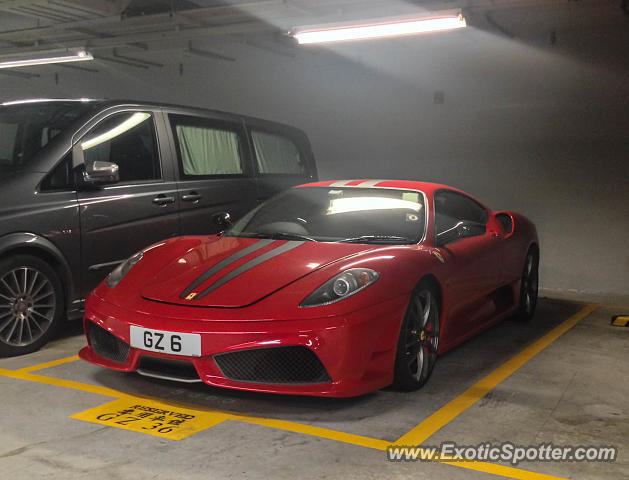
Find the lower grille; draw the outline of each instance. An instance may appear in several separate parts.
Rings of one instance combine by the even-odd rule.
[[[232,352],[217,354],[213,357],[221,372],[226,378],[236,381],[272,384],[313,384],[326,383],[331,381],[325,368],[315,353],[303,346],[289,346],[285,347],[273,347],[241,350]]]
[[[105,358],[118,363],[125,363],[128,357],[130,347],[129,345],[104,329],[93,323],[90,323],[88,333],[92,349],[99,355]]]

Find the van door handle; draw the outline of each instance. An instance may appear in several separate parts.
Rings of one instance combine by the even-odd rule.
[[[167,196],[163,194],[160,194],[152,200],[152,203],[156,205],[163,206],[170,204],[175,203],[175,197],[173,196]]]
[[[204,197],[196,192],[192,191],[187,194],[182,195],[182,200],[188,202],[197,202]]]

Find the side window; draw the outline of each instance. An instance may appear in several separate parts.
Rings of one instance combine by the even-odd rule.
[[[485,208],[472,199],[462,194],[452,191],[443,190],[435,193],[434,199],[435,205],[435,233],[438,234],[453,227],[460,221],[469,221],[484,225],[488,222],[488,213]]]
[[[240,175],[244,173],[242,157],[242,141],[237,126],[222,122],[215,122],[201,118],[171,115],[170,118],[180,164],[180,170],[185,177],[224,175]]]
[[[252,130],[252,137],[257,161],[258,171],[262,174],[286,174],[301,175],[307,172],[303,162],[298,148],[294,141],[282,135],[255,130]]]
[[[71,172],[72,166],[72,155],[70,152],[47,176],[41,184],[41,191],[49,191],[68,190],[73,189]]]
[[[83,153],[85,163],[87,167],[95,161],[103,161],[116,163],[119,167],[120,181],[125,182],[159,179],[161,175],[159,158],[153,116],[146,112],[126,112],[112,115],[95,127],[80,143]]]
[[[19,124],[15,123],[5,123],[4,121],[0,123],[0,165],[12,165],[12,160],[17,149],[16,144],[19,140]]]

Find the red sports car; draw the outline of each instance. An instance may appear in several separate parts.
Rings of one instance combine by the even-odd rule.
[[[227,214],[218,214],[216,221],[227,230],[216,235],[173,238],[148,247],[119,265],[87,299],[84,326],[89,345],[79,352],[82,359],[110,369],[137,372],[149,376],[244,390],[337,397],[361,395],[392,384],[407,391],[421,387],[431,375],[437,356],[507,316],[517,315],[525,320],[533,316],[537,298],[539,246],[535,226],[523,216],[512,212],[494,213],[477,200],[459,190],[442,185],[398,180],[348,180],[313,183],[292,188],[257,207],[231,226]]]

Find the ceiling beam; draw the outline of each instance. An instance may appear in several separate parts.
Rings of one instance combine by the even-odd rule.
[[[250,21],[241,23],[212,27],[207,27],[180,29],[174,29],[136,34],[122,35],[111,37],[83,39],[61,45],[62,48],[71,47],[81,47],[92,51],[125,46],[129,44],[159,42],[182,40],[190,40],[201,37],[213,37],[237,34],[249,34],[275,31],[275,27],[264,22]],[[0,48],[0,56],[5,56],[31,53],[44,50],[59,49],[60,43],[47,43],[42,41],[37,46],[19,46]]]
[[[114,2],[103,0],[0,0],[0,10],[18,13],[15,9],[26,8],[37,8],[59,13],[73,14],[76,16],[89,16],[93,15],[102,16],[108,16],[118,14],[124,9],[129,2]]]
[[[86,13],[95,14],[101,16],[107,16],[119,14],[123,11],[130,2],[130,0],[125,2],[116,2],[101,0],[48,0],[48,3],[66,8],[71,10],[80,11]]]
[[[282,6],[285,0],[263,0],[255,2],[239,4],[238,6],[218,6],[195,9],[173,14],[169,13],[163,13],[143,16],[129,17],[123,20],[117,15],[58,23],[50,25],[10,31],[0,32],[0,38],[23,39],[44,38],[49,34],[70,29],[81,28],[115,28],[119,27],[129,29],[135,26],[150,25],[157,27],[161,25],[176,25],[180,16],[183,22],[190,23],[192,19],[206,19],[230,15],[252,16],[256,18],[256,14],[261,14],[272,6]],[[5,10],[4,4],[0,1],[0,10]]]

